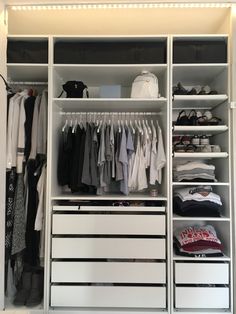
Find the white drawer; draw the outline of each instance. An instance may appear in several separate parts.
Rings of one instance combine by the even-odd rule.
[[[105,214],[75,214],[70,215],[64,214],[53,214],[52,234],[113,234],[120,235],[118,234],[135,235],[165,235],[165,215],[131,215],[111,214],[113,215]]]
[[[214,309],[219,308],[229,308],[229,289],[226,287],[175,287],[175,308],[210,308]]]
[[[129,287],[85,286],[51,286],[51,306],[60,307],[112,307],[155,308],[166,308],[166,287]]]
[[[175,283],[180,284],[229,284],[229,267],[228,263],[175,263]]]
[[[51,281],[54,282],[80,283],[84,282],[91,283],[135,283],[139,283],[166,284],[166,263],[151,263],[129,262],[52,262],[51,275]]]
[[[165,239],[134,239],[108,238],[52,238],[52,258],[135,258],[158,259],[165,259],[166,253]]]

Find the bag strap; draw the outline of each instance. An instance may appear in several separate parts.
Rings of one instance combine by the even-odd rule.
[[[191,118],[193,116],[197,117],[197,115],[196,110],[192,109],[189,114],[188,117],[189,118]]]
[[[177,120],[178,121],[183,113],[184,113],[185,117],[186,115],[186,111],[185,110],[181,110],[178,115]]]
[[[56,98],[60,98],[64,92],[64,90],[62,90],[62,91],[58,97]]]

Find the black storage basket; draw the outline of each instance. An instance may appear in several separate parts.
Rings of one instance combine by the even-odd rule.
[[[166,63],[166,41],[156,42],[158,41],[148,42],[106,42],[99,41],[95,42],[59,42],[55,43],[54,52],[54,62],[57,64],[118,64],[125,64],[158,63],[156,64]]]
[[[180,40],[182,41],[174,41],[173,52],[173,63],[227,63],[227,45],[226,41],[221,40],[209,41],[188,41]]]
[[[11,41],[12,40],[8,41],[7,50],[7,62],[10,63],[48,63],[48,42],[46,41],[27,41],[17,40]]]

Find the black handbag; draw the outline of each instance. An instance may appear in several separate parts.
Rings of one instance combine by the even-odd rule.
[[[63,87],[63,91],[61,93],[58,98],[60,98],[65,90],[66,93],[66,98],[84,98],[84,89],[86,92],[86,98],[89,98],[89,95],[87,86],[81,81],[68,81],[61,87]]]

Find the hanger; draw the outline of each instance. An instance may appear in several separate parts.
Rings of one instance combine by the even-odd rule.
[[[62,128],[62,132],[65,132],[66,127],[67,129],[68,123],[67,113],[65,113],[66,119],[64,126]]]
[[[78,122],[77,116],[75,111],[73,114],[76,116],[74,123],[73,130],[72,128],[72,133],[75,133],[76,131],[77,126]]]
[[[132,131],[133,134],[135,134],[135,128],[133,126],[131,116],[132,118],[132,113],[130,113],[130,124]]]

